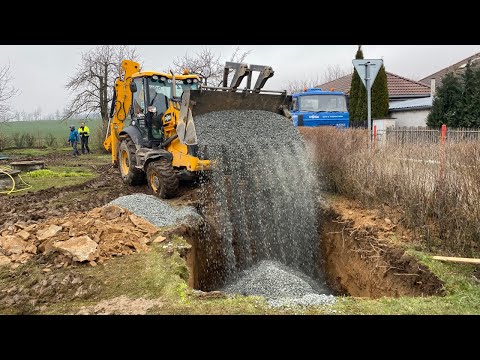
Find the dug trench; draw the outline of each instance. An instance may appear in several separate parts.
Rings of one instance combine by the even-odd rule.
[[[294,293],[295,297],[316,294],[348,295],[375,298],[385,296],[425,296],[442,294],[443,284],[436,276],[414,258],[405,253],[405,247],[389,240],[395,236],[396,224],[379,224],[376,216],[365,215],[357,208],[358,220],[347,216],[354,211],[338,202],[327,205],[319,199],[323,198],[301,139],[281,117],[260,111],[234,112],[230,111],[213,114],[197,119],[198,131],[208,143],[209,155],[216,159],[216,167],[209,182],[199,189],[196,207],[204,219],[203,224],[196,228],[185,226],[177,231],[193,245],[186,258],[190,271],[189,286],[204,291],[220,290],[238,292],[245,295],[262,295],[275,298],[290,296],[289,287],[306,287]],[[268,139],[261,135],[269,133]],[[251,129],[257,129],[253,135]]]
[[[319,211],[320,219],[318,228],[316,245],[320,255],[315,265],[318,274],[323,274],[322,278],[311,276],[318,281],[326,281],[330,293],[339,296],[351,296],[369,298],[412,296],[444,296],[443,282],[425,266],[419,263],[417,259],[407,253],[403,245],[391,241],[384,237],[397,233],[388,227],[357,221],[345,212],[344,201],[333,200],[329,205],[323,205]],[[186,252],[185,257],[189,271],[188,285],[192,288],[208,292],[223,289],[227,280],[225,276],[228,266],[224,251],[222,237],[216,214],[212,212],[212,205],[196,203],[197,208],[201,213],[204,221],[197,227],[183,225],[172,230],[171,233],[184,237],[192,247]],[[354,212],[361,219],[368,218],[372,211],[358,208]],[[235,248],[239,247],[239,242],[234,241]],[[236,249],[235,253],[241,253],[241,249]],[[348,213],[353,213],[349,208]]]

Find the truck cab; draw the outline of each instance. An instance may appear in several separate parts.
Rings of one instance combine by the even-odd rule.
[[[292,98],[291,113],[294,126],[324,126],[349,127],[349,115],[347,107],[346,97],[343,92],[335,91],[324,91],[319,88],[310,88],[302,92],[292,94]]]

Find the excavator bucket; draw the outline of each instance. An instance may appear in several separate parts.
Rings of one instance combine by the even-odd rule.
[[[262,90],[266,80],[273,76],[274,72],[272,68],[268,66],[256,65],[250,65],[239,63],[227,62],[225,66],[223,83],[224,87],[204,87],[197,90],[191,90],[187,89],[183,92],[182,97],[179,119],[176,130],[179,138],[181,142],[187,145],[196,145],[198,141],[195,129],[194,121],[195,117],[207,113],[228,110],[262,110],[281,114],[291,119],[289,108],[292,100],[291,96],[286,94],[286,91],[278,91]],[[250,88],[252,72],[257,71],[260,73],[254,87]],[[231,69],[235,69],[230,86],[227,86],[228,75]],[[242,81],[247,76],[247,88],[240,90],[238,88]]]
[[[226,110],[263,110],[281,114],[284,106],[288,107],[290,105],[291,97],[284,94],[266,94],[251,92],[208,91],[192,90],[190,93],[190,100],[192,104],[193,117],[210,112]]]
[[[262,110],[276,113],[284,115],[288,118],[289,114],[288,110],[291,102],[291,96],[285,93],[281,94],[266,94],[251,92],[237,92],[223,91],[201,90],[186,90],[183,94],[179,121],[177,125],[177,133],[181,142],[187,145],[196,145],[198,141],[195,129],[194,121],[195,117],[207,113],[228,110]]]

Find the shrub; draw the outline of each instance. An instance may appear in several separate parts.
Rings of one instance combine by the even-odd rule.
[[[474,256],[480,252],[480,188],[480,142],[435,144],[428,143],[378,146],[375,151],[369,152],[366,141],[367,135],[364,130],[354,129],[338,130],[331,128],[304,128],[300,130],[309,145],[314,157],[317,171],[327,189],[358,200],[366,206],[376,206],[385,204],[401,210],[404,224],[411,229],[428,249],[434,251],[441,250],[467,256]]]
[[[49,133],[48,133],[45,138],[45,145],[48,147],[56,147],[57,145],[57,140],[55,136],[53,134]]]
[[[10,145],[11,139],[4,134],[0,133],[0,151],[5,149]]]

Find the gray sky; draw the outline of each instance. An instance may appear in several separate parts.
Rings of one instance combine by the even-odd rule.
[[[14,109],[31,112],[40,106],[43,114],[53,113],[64,108],[68,103],[69,95],[64,87],[69,75],[73,73],[81,58],[81,53],[95,46],[63,45],[0,45],[0,65],[10,62],[12,66],[12,74],[15,78],[14,85],[22,91],[12,102]],[[338,64],[343,67],[350,67],[357,48],[355,45],[240,45],[241,51],[252,50],[246,61],[247,63],[269,65],[275,70],[275,76],[267,81],[266,89],[282,89],[287,81],[306,78],[317,74],[321,75],[327,65]],[[383,58],[387,71],[417,80],[480,51],[480,45],[363,45],[364,58]],[[143,60],[143,70],[167,71],[174,57],[196,52],[205,46],[197,45],[142,45],[136,47]],[[232,53],[237,45],[205,45],[226,58]]]

